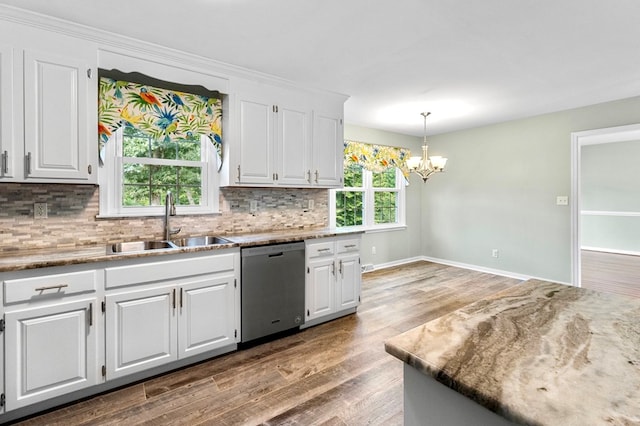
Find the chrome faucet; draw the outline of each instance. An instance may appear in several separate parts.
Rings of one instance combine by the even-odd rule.
[[[170,216],[175,216],[176,212],[175,201],[171,192],[172,191],[168,191],[166,195],[165,202],[164,228],[164,239],[169,240],[171,236],[176,234],[180,232],[181,228],[171,229],[170,224]]]

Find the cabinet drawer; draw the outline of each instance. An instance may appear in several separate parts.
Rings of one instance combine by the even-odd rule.
[[[308,258],[331,256],[335,254],[335,245],[333,239],[332,241],[317,243],[308,244],[306,247],[306,251]]]
[[[72,273],[68,273],[53,275],[46,275],[37,277],[8,280],[4,280],[4,300],[5,304],[28,301],[45,297],[66,296],[81,293],[96,291],[97,271],[91,270]]]
[[[234,270],[237,254],[231,252],[230,254],[218,255],[205,257],[181,259],[161,262],[147,262],[133,265],[105,268],[106,288],[112,288],[137,284],[142,284],[150,282],[182,278],[190,276],[228,271]]]
[[[338,253],[353,252],[358,252],[360,249],[360,239],[350,239],[348,240],[339,240],[337,243],[337,247],[338,245],[337,251]]]

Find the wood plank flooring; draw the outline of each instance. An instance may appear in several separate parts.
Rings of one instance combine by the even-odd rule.
[[[636,297],[640,297],[640,256],[619,254],[585,250],[581,250],[581,287],[599,291],[607,292]]]
[[[363,276],[362,303],[357,313],[283,338],[229,354],[40,415],[23,421],[21,425],[137,425],[141,424],[158,425],[399,425],[403,423],[402,363],[384,351],[383,343],[386,339],[489,295],[518,284],[518,280],[427,262],[417,262],[407,265],[368,273]]]

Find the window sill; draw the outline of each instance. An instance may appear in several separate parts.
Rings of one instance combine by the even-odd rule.
[[[388,225],[383,225],[372,227],[358,226],[334,228],[336,229],[354,231],[362,231],[365,233],[374,233],[394,231],[401,231],[407,229],[407,225],[395,224],[390,224]]]

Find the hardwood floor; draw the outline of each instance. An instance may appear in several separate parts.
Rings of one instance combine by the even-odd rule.
[[[105,394],[23,421],[21,425],[67,425],[150,424],[193,425],[200,424],[223,425],[357,425],[371,424],[401,425],[403,421],[402,363],[384,351],[384,340],[489,295],[517,284],[518,280],[426,262],[417,262],[407,265],[368,273],[363,276],[362,303],[357,313],[277,340],[222,356],[202,363]]]
[[[581,250],[581,286],[585,288],[635,297],[640,297],[640,256],[619,254],[585,250]]]

